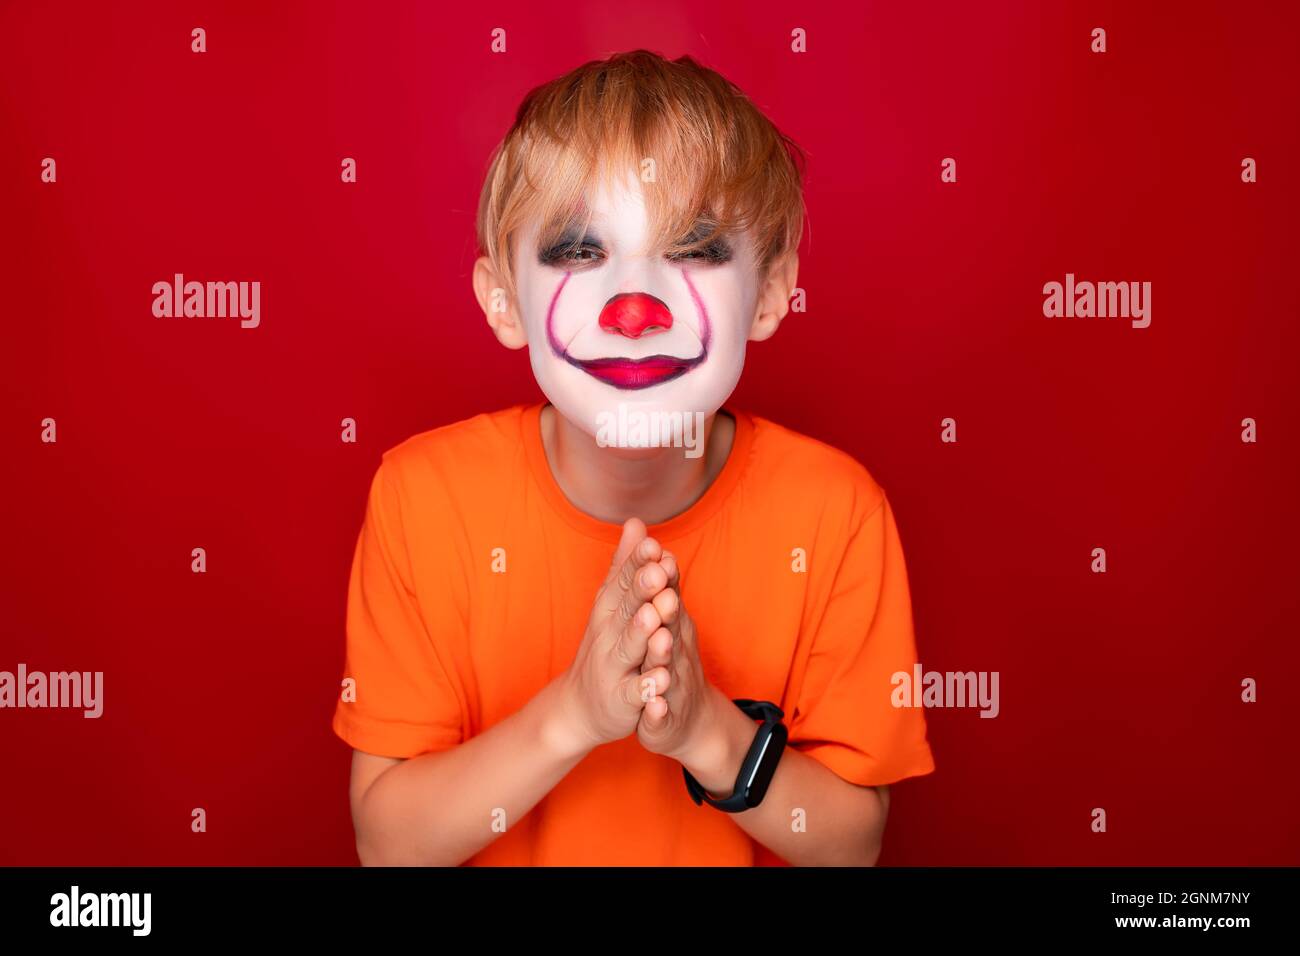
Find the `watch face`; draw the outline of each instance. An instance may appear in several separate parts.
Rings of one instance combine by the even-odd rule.
[[[746,801],[749,806],[757,806],[763,799],[777,767],[784,746],[788,736],[788,730],[784,724],[778,723],[773,725],[765,741],[752,777],[746,792]]]

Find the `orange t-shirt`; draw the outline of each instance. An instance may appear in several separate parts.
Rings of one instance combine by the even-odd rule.
[[[352,748],[402,759],[455,746],[512,714],[568,666],[581,642],[596,590],[607,572],[621,528],[585,514],[569,502],[549,469],[541,439],[540,402],[481,415],[414,436],[385,453],[373,481],[353,563],[348,602],[346,676],[356,679],[356,700],[337,704],[331,727]],[[729,697],[772,700],[783,709],[792,746],[857,785],[883,785],[934,770],[922,709],[893,707],[891,676],[916,662],[907,574],[893,513],[883,492],[863,466],[843,451],[728,406],[737,426],[729,458],[711,486],[687,511],[648,530],[679,561],[682,600],[695,621],[703,673]],[[726,812],[692,802],[677,761],[644,750],[635,734],[592,750],[542,801],[465,865],[781,865],[785,862],[752,839]]]

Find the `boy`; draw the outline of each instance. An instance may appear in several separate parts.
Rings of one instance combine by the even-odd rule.
[[[879,854],[891,782],[934,770],[921,711],[891,706],[891,677],[916,661],[904,560],[889,502],[865,469],[847,454],[726,405],[739,377],[747,344],[774,334],[794,289],[803,216],[799,152],[733,85],[685,56],[673,62],[641,50],[587,64],[529,94],[495,155],[481,197],[473,287],[494,334],[507,348],[528,348],[532,370],[548,401],[485,414],[414,436],[386,453],[374,479],[353,565],[347,616],[347,671],[356,691],[337,704],[332,727],[354,750],[350,798],[362,864],[485,865],[872,865]],[[739,772],[757,765],[769,786],[746,789]],[[766,701],[777,709],[746,711],[739,700]]]

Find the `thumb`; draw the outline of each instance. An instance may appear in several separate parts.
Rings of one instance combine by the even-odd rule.
[[[621,568],[633,551],[636,546],[647,534],[646,526],[639,518],[633,517],[627,519],[623,524],[620,540],[616,548],[603,585],[608,586],[617,576]]]
[[[664,734],[669,724],[670,717],[669,706],[666,698],[662,696],[656,696],[645,703],[640,718],[641,730],[653,739]]]

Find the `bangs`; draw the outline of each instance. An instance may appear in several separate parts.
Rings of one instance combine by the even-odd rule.
[[[584,197],[600,188],[622,186],[629,174],[640,183],[645,200],[653,250],[697,251],[716,239],[751,229],[760,271],[799,242],[803,229],[802,150],[779,130],[729,81],[685,56],[670,62],[648,51],[638,50],[591,62],[527,94],[513,126],[496,150],[480,199],[477,226],[480,254],[488,256],[513,297],[512,241],[528,223],[538,223],[540,246],[549,246],[570,230],[585,230],[592,218]]]

